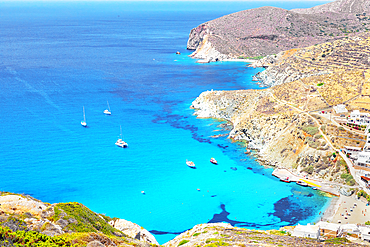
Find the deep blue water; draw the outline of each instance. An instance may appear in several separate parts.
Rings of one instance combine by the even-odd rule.
[[[153,232],[160,243],[164,243],[179,233],[200,223],[225,221],[237,226],[264,229],[275,229],[282,226],[315,221],[328,204],[329,199],[310,189],[280,182],[271,175],[272,170],[263,168],[244,152],[243,144],[233,143],[225,137],[216,139],[209,136],[228,132],[217,126],[222,123],[212,119],[196,119],[189,105],[203,91],[212,89],[217,90],[254,89],[259,87],[251,82],[251,76],[260,70],[248,68],[241,62],[227,62],[207,64],[198,64],[187,56],[186,43],[190,29],[204,22],[234,12],[255,7],[270,5],[286,8],[307,7],[319,4],[314,2],[190,2],[140,2],[0,2],[0,104],[1,108],[0,135],[0,190],[28,194],[49,203],[75,201],[83,203],[94,211],[132,221]],[[120,131],[120,124],[130,148],[120,149],[114,145]],[[85,107],[88,128],[81,127],[83,105]],[[189,169],[185,164],[186,158],[195,162],[197,169]],[[108,100],[111,108],[112,116],[103,115]],[[213,156],[220,162],[216,167],[208,161]]]

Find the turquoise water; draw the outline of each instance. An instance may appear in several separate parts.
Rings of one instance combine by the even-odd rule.
[[[163,243],[199,223],[225,221],[237,226],[262,229],[275,229],[282,226],[315,221],[328,204],[329,199],[310,189],[280,182],[271,175],[272,170],[263,168],[252,158],[244,154],[243,146],[224,137],[215,139],[209,136],[228,133],[218,125],[223,122],[211,119],[197,119],[189,107],[194,99],[204,90],[256,89],[260,87],[250,82],[253,75],[262,69],[247,68],[243,62],[227,62],[207,64],[198,64],[187,56],[186,44],[189,31],[201,23],[233,12],[257,6],[272,5],[288,8],[315,5],[311,3],[233,3],[148,3],[98,2],[53,3],[41,2],[33,3],[3,2],[0,6],[0,99],[1,113],[0,130],[1,190],[28,194],[49,203],[79,201],[98,213],[130,220],[153,232],[159,242]],[[120,149],[114,145],[120,133],[120,124],[130,148]],[[81,127],[83,105],[85,108],[88,128]],[[189,169],[185,164],[186,158],[195,162],[197,169]],[[103,115],[108,100],[113,115]],[[210,157],[215,157],[220,165],[209,163]]]

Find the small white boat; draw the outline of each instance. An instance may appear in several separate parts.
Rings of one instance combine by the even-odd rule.
[[[141,193],[145,195],[145,191],[141,191]]]
[[[111,113],[108,101],[107,100],[108,109],[104,110],[104,114],[109,115],[111,115]]]
[[[297,181],[296,184],[306,187],[309,185],[305,182],[301,181]]]
[[[86,119],[85,114],[84,105],[83,108],[83,115],[84,119],[85,120],[81,121],[81,125],[84,127],[87,127]]]
[[[186,160],[186,164],[191,168],[196,168],[194,162]]]
[[[128,145],[124,140],[123,142],[122,134],[122,130],[120,125],[120,138],[116,141],[115,145],[117,145],[119,147],[123,148],[127,148],[128,146]]]
[[[210,162],[217,165],[217,160],[212,157],[210,160]]]

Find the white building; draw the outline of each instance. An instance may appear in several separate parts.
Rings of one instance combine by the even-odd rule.
[[[358,166],[365,167],[369,167],[370,169],[370,152],[359,152],[357,156],[357,159],[354,164]]]
[[[370,227],[368,226],[359,226],[359,228],[361,235],[360,237],[361,239],[366,241],[370,241]]]
[[[361,147],[345,146],[343,150],[344,153],[349,155],[351,159],[352,158],[355,159],[361,151],[362,148]]]
[[[294,229],[292,233],[292,236],[308,238],[319,239],[320,234],[320,230],[319,226],[315,225],[308,224],[306,225],[302,225],[298,224]]]
[[[333,108],[337,114],[344,113],[348,112],[348,110],[346,109],[344,104],[340,104],[338,105],[333,107]]]
[[[366,125],[366,126],[370,124],[370,117],[369,113],[361,113],[360,111],[356,110],[355,110],[351,112],[349,117],[348,118],[347,123],[349,123],[359,125]]]
[[[342,224],[339,229],[338,237],[343,237],[343,235],[350,234],[351,234],[352,237],[360,237],[361,234],[359,229],[357,225],[355,224]]]
[[[324,222],[325,221],[321,221],[316,224],[320,229],[320,235],[323,236],[330,238],[334,238],[338,236],[339,232],[340,224]]]

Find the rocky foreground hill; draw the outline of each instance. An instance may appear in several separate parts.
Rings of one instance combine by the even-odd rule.
[[[242,11],[228,15],[219,18],[202,24],[191,30],[188,41],[187,48],[195,51],[191,57],[213,61],[222,60],[230,58],[254,58],[262,56],[270,55],[295,48],[301,48],[330,41],[340,39],[352,33],[358,33],[370,31],[369,1],[361,0],[340,0],[334,2],[308,9],[298,9],[290,11],[273,7],[264,7]]]
[[[58,247],[67,246],[107,247],[122,246],[159,246],[156,240],[147,230],[131,222],[95,213],[80,203],[61,203],[51,204],[42,202],[30,196],[0,192],[0,246]],[[229,224],[221,223],[201,224],[183,233],[165,244],[166,247],[176,246],[206,246],[210,247],[217,246],[322,246],[323,243],[327,246],[358,246],[344,238],[340,239],[329,240],[322,242],[310,239],[291,237],[288,231],[283,230],[259,231],[233,227]]]

